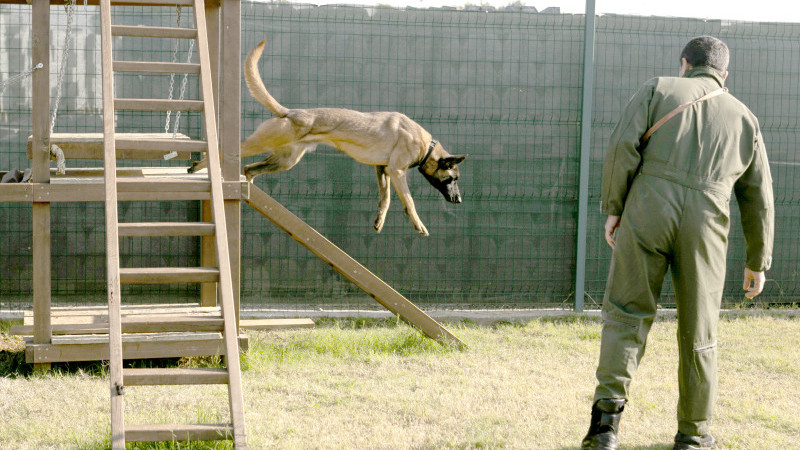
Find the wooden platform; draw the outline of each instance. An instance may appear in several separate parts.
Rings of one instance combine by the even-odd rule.
[[[143,167],[141,168],[121,168],[117,170],[119,189],[119,200],[124,201],[158,201],[167,198],[171,200],[208,200],[210,196],[210,186],[204,173],[190,174],[183,167]],[[105,192],[102,168],[67,169],[66,175],[60,176],[51,171],[50,183],[8,183],[0,184],[0,202],[101,202],[105,200]],[[249,184],[243,176],[237,181],[223,181],[223,194],[225,200],[241,200],[249,196]],[[1,176],[6,172],[0,172]]]
[[[195,304],[169,304],[165,305],[133,305],[122,308],[123,336],[123,348],[126,359],[137,359],[217,355],[224,354],[224,343],[221,336],[222,320],[219,307],[201,307]],[[31,336],[33,332],[33,317],[31,312],[26,312],[22,326],[12,327],[11,334],[25,335],[26,351],[26,363],[108,360],[109,356],[108,333],[108,309],[106,305],[99,306],[55,307],[51,309],[51,321],[53,329],[53,336],[50,344],[34,344]],[[240,334],[239,339],[240,350],[245,351],[248,347],[247,335]]]
[[[202,307],[195,304],[165,304],[161,305],[131,305],[122,308],[123,351],[127,359],[217,355],[223,353],[224,347],[220,332],[222,328],[222,320],[219,307]],[[92,306],[55,307],[51,309],[52,339],[50,344],[33,344],[33,312],[25,312],[23,324],[11,327],[10,334],[24,336],[26,347],[26,363],[42,363],[103,360],[108,359],[108,318],[106,305]],[[274,330],[298,328],[312,328],[316,325],[310,318],[293,319],[246,319],[240,321],[240,330]],[[239,334],[240,351],[246,351],[249,345],[246,334]]]

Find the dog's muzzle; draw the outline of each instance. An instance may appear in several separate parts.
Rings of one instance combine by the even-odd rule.
[[[449,202],[457,204],[461,203],[462,199],[458,187],[455,183],[450,183],[452,184],[447,185],[447,189],[446,198]]]

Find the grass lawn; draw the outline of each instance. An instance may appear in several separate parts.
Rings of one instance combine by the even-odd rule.
[[[463,323],[448,325],[470,348],[465,352],[444,348],[421,336],[417,331],[394,321],[327,321],[312,330],[250,333],[252,350],[242,357],[248,439],[251,448],[421,449],[458,448],[576,449],[587,428],[599,345],[600,323],[584,317],[482,327]],[[712,428],[721,448],[752,449],[800,449],[800,319],[764,315],[723,319],[720,328],[720,395]],[[33,374],[23,362],[21,340],[7,336],[8,323],[0,324],[0,449],[78,448],[95,449],[109,448],[108,384],[101,364],[56,365],[49,374]],[[623,415],[620,436],[623,449],[669,449],[676,429],[675,408],[677,396],[676,321],[664,318],[654,325],[642,365],[633,383],[630,402]],[[225,387],[130,387],[126,396],[127,422],[211,422],[227,420],[227,396]],[[149,444],[133,448],[231,448],[230,443],[198,443],[189,445]],[[184,365],[213,364],[210,360],[181,361]]]

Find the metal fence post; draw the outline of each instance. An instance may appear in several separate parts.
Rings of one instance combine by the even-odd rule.
[[[594,52],[595,30],[595,0],[586,0],[585,18],[583,94],[582,101],[580,161],[578,203],[578,221],[576,267],[575,295],[574,310],[581,313],[584,308],[587,240],[589,167],[590,163],[592,119],[593,98]]]

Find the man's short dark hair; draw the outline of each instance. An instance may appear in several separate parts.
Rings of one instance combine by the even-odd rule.
[[[722,41],[712,36],[700,36],[692,39],[688,42],[682,51],[681,58],[685,58],[692,67],[707,66],[715,69],[721,72],[727,71],[729,60],[729,50],[726,44]]]

